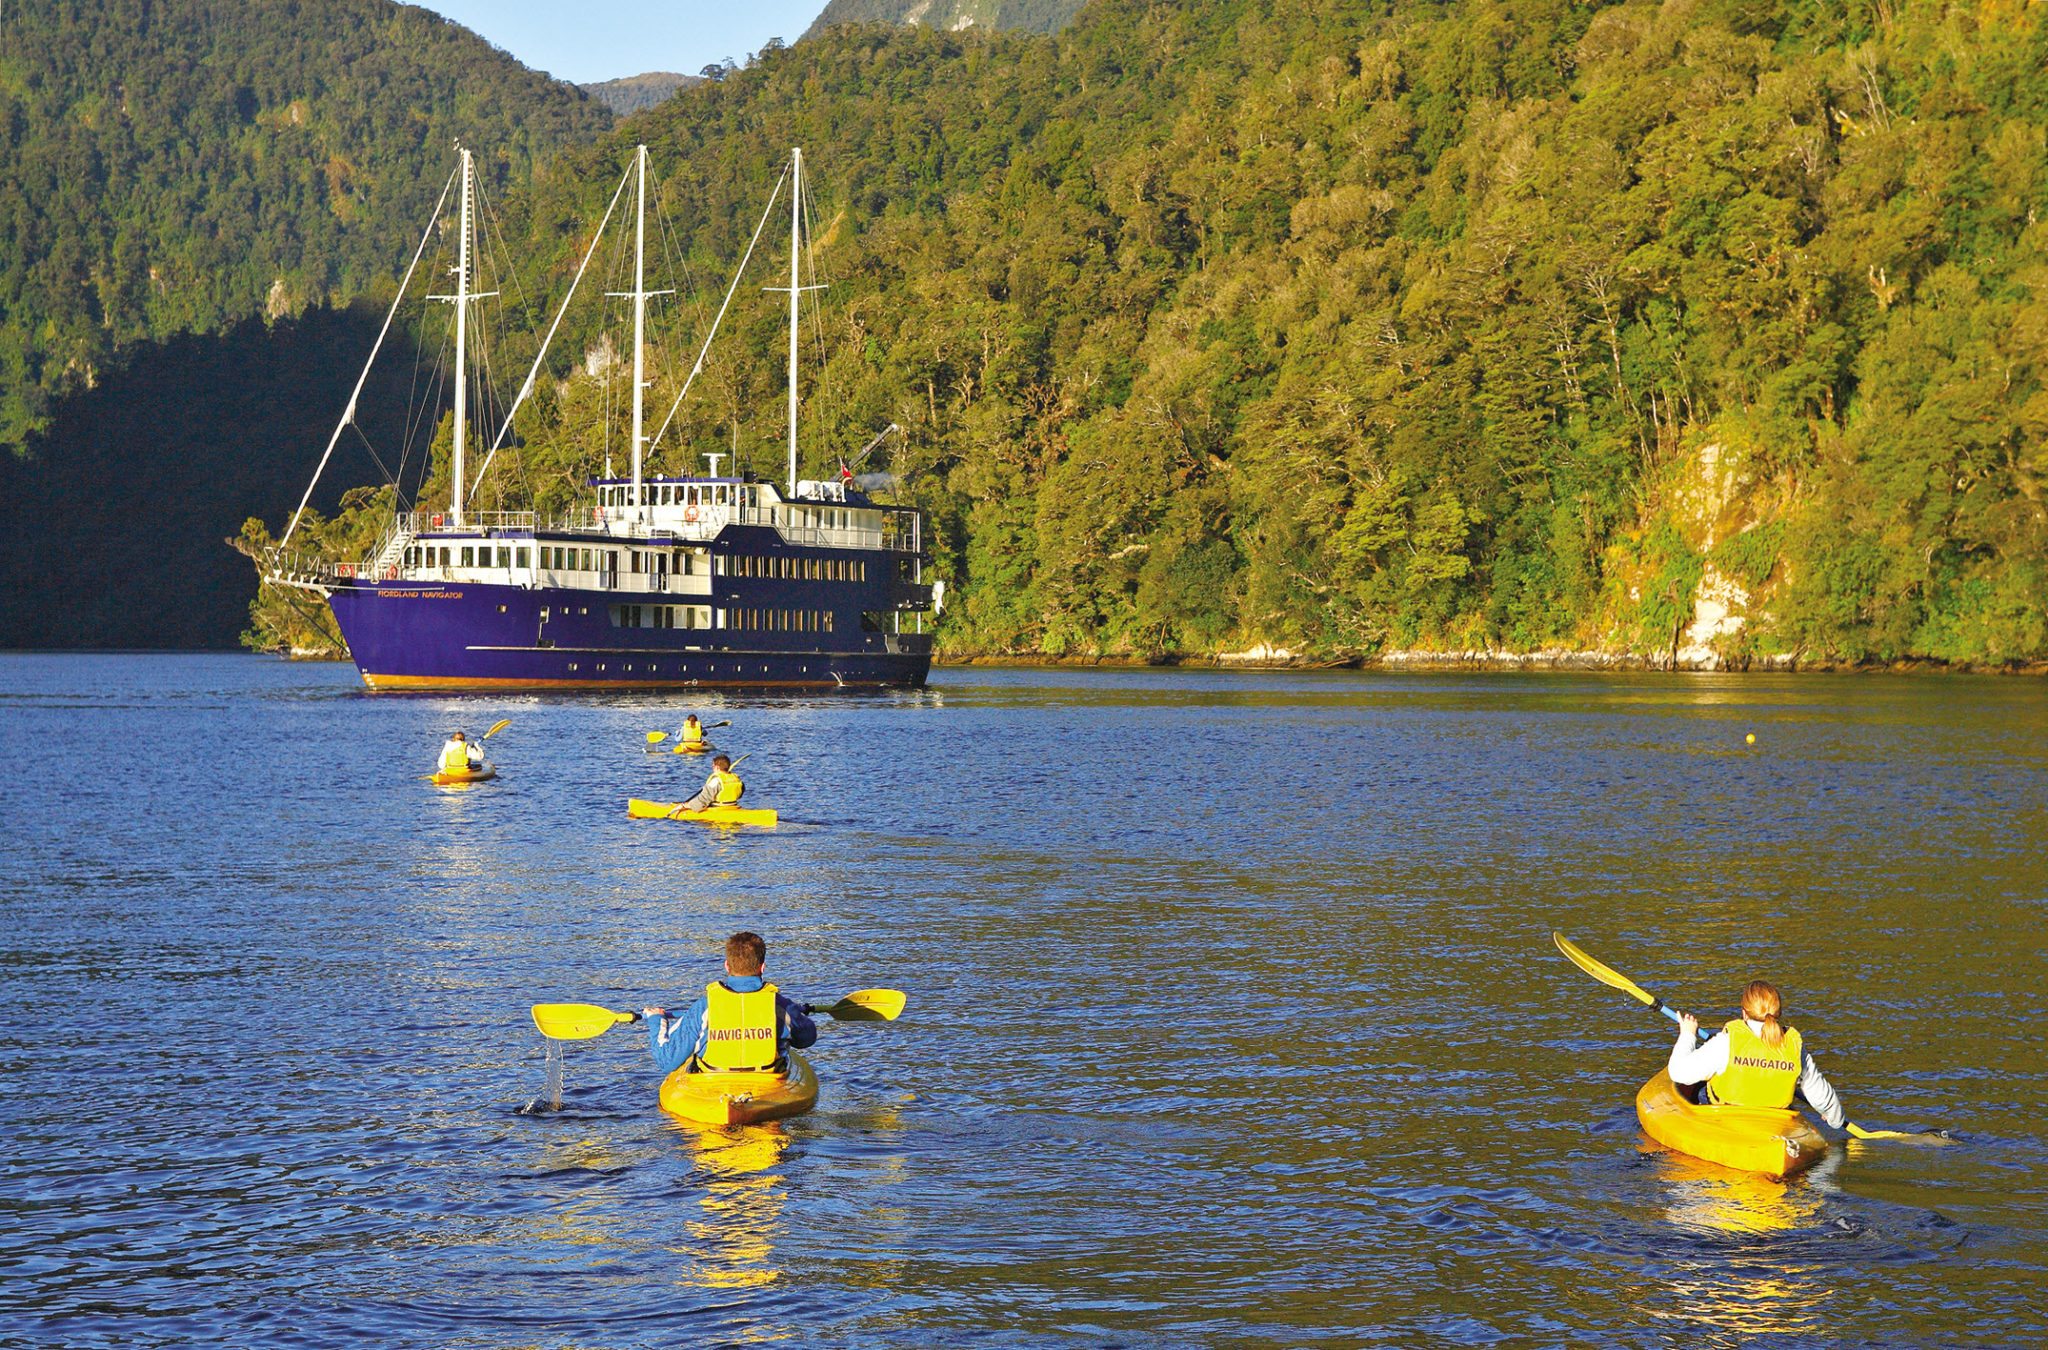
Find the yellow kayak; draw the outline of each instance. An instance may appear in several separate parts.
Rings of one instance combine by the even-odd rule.
[[[1658,1073],[1637,1094],[1636,1105],[1641,1128],[1654,1142],[1679,1152],[1738,1170],[1778,1177],[1791,1176],[1818,1161],[1828,1150],[1827,1140],[1796,1110],[1723,1106],[1697,1106],[1683,1098],[1665,1070]]]
[[[430,776],[429,780],[437,785],[455,785],[488,781],[496,777],[497,772],[494,766],[487,765],[481,769],[451,772],[447,771],[439,771]]]
[[[684,811],[680,802],[661,802],[635,798],[628,801],[629,816],[642,819],[668,819],[726,825],[775,826],[778,820],[778,813],[773,809],[718,805],[699,811]]]
[[[712,752],[715,748],[710,742],[680,742],[674,748],[674,754],[699,754]]]
[[[660,1086],[659,1103],[665,1112],[694,1122],[727,1127],[747,1125],[799,1115],[814,1108],[819,1092],[817,1077],[808,1062],[795,1051],[789,1051],[787,1072],[763,1071],[692,1071],[687,1066],[670,1074]]]

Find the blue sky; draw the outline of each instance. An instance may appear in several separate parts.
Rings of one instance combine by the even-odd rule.
[[[426,0],[425,6],[471,29],[529,66],[568,81],[586,83],[657,70],[695,74],[706,64],[728,58],[742,62],[772,36],[793,43],[825,7],[826,0],[566,0]]]

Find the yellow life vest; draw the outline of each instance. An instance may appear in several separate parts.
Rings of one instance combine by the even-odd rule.
[[[446,773],[466,772],[469,768],[467,747],[465,743],[450,742],[444,746],[440,761],[440,771]]]
[[[744,791],[744,784],[737,774],[727,769],[720,774],[720,785],[714,804],[719,805],[730,805],[738,803]]]
[[[1729,1065],[1708,1080],[1707,1099],[1716,1104],[1783,1109],[1790,1106],[1803,1070],[1802,1036],[1797,1030],[1786,1026],[1782,1042],[1773,1048],[1749,1028],[1744,1018],[1729,1021],[1724,1029],[1729,1041]]]
[[[727,988],[721,981],[706,986],[707,1009],[705,1047],[699,1059],[706,1068],[717,1070],[763,1069],[772,1066],[781,1055],[778,1040],[777,986],[765,982],[758,992],[740,993]]]
[[[682,728],[680,734],[681,740],[686,744],[701,744],[704,739],[704,730],[701,724],[694,724],[686,723]]]

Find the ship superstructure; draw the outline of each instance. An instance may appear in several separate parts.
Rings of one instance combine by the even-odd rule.
[[[266,580],[324,595],[367,686],[373,690],[734,686],[866,687],[923,685],[929,669],[931,640],[923,622],[936,597],[923,572],[928,555],[919,510],[880,503],[857,487],[850,469],[834,480],[797,478],[797,337],[801,213],[802,159],[795,151],[786,177],[791,191],[791,273],[790,312],[788,476],[782,484],[717,473],[719,454],[705,476],[644,474],[646,149],[643,145],[626,177],[639,183],[632,299],[631,476],[590,479],[588,503],[565,516],[467,510],[466,308],[476,299],[470,272],[472,168],[468,151],[461,151],[458,256],[453,303],[457,377],[450,500],[445,510],[400,512],[373,554],[356,564],[308,564],[291,558],[288,528]]]

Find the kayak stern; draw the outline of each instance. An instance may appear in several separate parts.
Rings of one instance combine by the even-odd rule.
[[[1827,1152],[1827,1140],[1796,1110],[1721,1106],[1698,1106],[1686,1100],[1664,1070],[1643,1085],[1636,1098],[1637,1115],[1645,1135],[1666,1148],[1730,1168],[1782,1178],[1792,1175],[1816,1163]]]
[[[671,1073],[661,1085],[659,1099],[662,1110],[691,1122],[726,1127],[750,1125],[802,1114],[814,1108],[820,1091],[814,1070],[800,1054],[789,1051],[787,1073],[771,1071],[692,1071],[687,1066]]]

